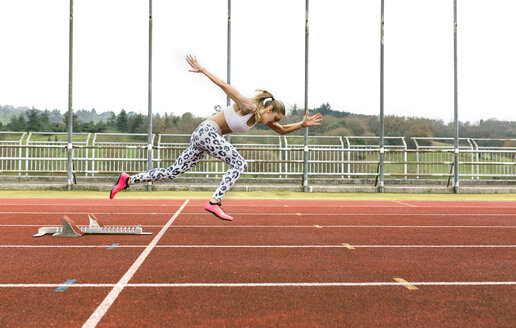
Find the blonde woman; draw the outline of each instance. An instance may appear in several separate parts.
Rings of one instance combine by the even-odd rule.
[[[233,132],[246,132],[259,123],[263,124],[269,128],[280,134],[286,134],[308,126],[320,125],[322,114],[308,115],[308,110],[301,122],[281,126],[278,122],[285,116],[285,108],[282,102],[275,99],[271,93],[263,90],[257,90],[258,94],[253,98],[244,97],[233,87],[211,73],[199,63],[196,58],[190,55],[185,58],[191,67],[190,72],[202,74],[206,76],[226,93],[235,103],[201,123],[192,134],[189,147],[178,157],[173,165],[167,168],[157,168],[131,176],[123,172],[109,194],[112,200],[117,192],[137,183],[177,178],[200,162],[206,154],[210,155],[223,161],[228,165],[228,169],[223,176],[219,186],[214,193],[211,199],[206,202],[204,208],[219,218],[225,220],[234,220],[231,216],[225,213],[221,205],[221,201],[247,167],[246,161],[231,144],[226,141],[222,136]]]

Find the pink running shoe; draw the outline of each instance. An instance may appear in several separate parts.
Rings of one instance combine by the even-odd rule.
[[[233,217],[230,216],[225,213],[220,203],[213,204],[208,200],[205,204],[204,209],[209,212],[210,212],[219,218],[223,220],[233,221]]]
[[[118,181],[113,187],[110,193],[110,199],[113,199],[116,194],[121,190],[124,189],[126,189],[130,186],[127,184],[127,180],[131,177],[125,172],[122,172],[118,180]]]

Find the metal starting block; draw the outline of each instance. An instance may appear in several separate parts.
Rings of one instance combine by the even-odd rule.
[[[88,214],[89,220],[89,226],[78,226],[69,218],[66,216],[61,217],[62,227],[43,227],[39,228],[38,233],[33,236],[38,237],[48,234],[52,234],[53,237],[80,237],[86,234],[98,234],[121,235],[145,235],[152,234],[152,232],[143,232],[142,228],[140,225],[132,227],[125,226],[105,227],[99,219],[92,214]]]

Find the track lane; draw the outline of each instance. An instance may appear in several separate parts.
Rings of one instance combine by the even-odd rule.
[[[108,327],[114,325],[120,325],[128,327],[153,326],[174,322],[186,327],[196,326],[209,327],[221,326],[236,327],[270,327],[274,326],[297,327],[413,327],[417,323],[430,327],[479,327],[487,325],[495,327],[510,327],[514,321],[516,304],[514,291],[503,287],[445,287],[426,287],[419,291],[410,291],[402,287],[376,287],[372,288],[344,287],[331,288],[323,287],[307,288],[271,287],[257,288],[169,288],[156,289],[126,288],[120,298],[111,311],[104,318],[98,327]]]
[[[78,283],[110,283],[118,281],[122,275],[121,270],[127,270],[142,250],[141,248],[123,248],[112,250],[104,248],[2,248],[2,267],[0,271],[0,283],[4,284],[11,283],[62,283],[70,279],[76,279]],[[1,295],[4,291],[0,289],[0,299]]]
[[[516,214],[443,214],[422,213],[416,214],[357,214],[343,213],[339,214],[331,213],[308,214],[299,212],[293,213],[261,213],[257,212],[249,213],[231,213],[236,217],[233,222],[222,221],[206,211],[198,213],[191,213],[188,208],[178,219],[174,225],[217,225],[221,226],[250,225],[290,226],[309,225],[430,225],[495,225],[516,226]],[[63,215],[67,215],[79,225],[88,225],[87,213],[94,214],[107,225],[155,225],[162,224],[172,213],[160,213],[151,211],[142,213],[124,212],[103,212],[91,209],[84,212],[76,212],[64,209],[63,210],[50,213],[32,212],[0,213],[0,226],[9,225],[30,225],[51,226],[60,224],[60,219]]]
[[[56,288],[0,288],[0,306],[2,314],[0,317],[0,327],[80,327],[87,319],[89,315],[102,300],[109,291],[109,288],[69,288],[66,292],[58,293],[52,291]]]
[[[131,283],[159,283],[168,282],[172,283],[219,282],[229,283],[274,282],[356,282],[391,281],[395,277],[401,277],[409,281],[516,281],[516,273],[513,269],[516,256],[516,249],[483,248],[479,249],[450,248],[423,249],[415,248],[364,248],[350,250],[344,248],[184,248],[176,249],[172,252],[168,249],[156,248],[145,264],[140,269]]]
[[[516,244],[516,228],[441,228],[437,229],[425,228],[343,228],[321,227],[311,226],[313,227],[288,228],[240,228],[236,229],[224,228],[202,228],[190,227],[169,229],[168,233],[161,239],[160,244],[167,245],[181,244],[180,245],[313,245],[341,245],[342,243],[355,244],[434,245],[451,245],[455,244],[472,245],[509,245]]]

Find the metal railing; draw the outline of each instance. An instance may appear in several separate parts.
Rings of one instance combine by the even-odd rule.
[[[21,146],[27,132],[2,132],[0,135],[0,158],[3,160],[0,160],[0,172],[17,172],[21,174],[20,170],[22,166],[23,148],[19,147]]]
[[[451,172],[453,169],[453,156],[459,156],[460,176],[472,179],[479,179],[484,177],[497,178],[515,177],[516,173],[515,159],[516,147],[500,145],[491,145],[498,142],[508,143],[516,141],[516,139],[466,138],[459,138],[459,154],[454,153],[453,138],[431,138],[413,137],[412,139],[416,146],[416,156],[417,168],[416,170],[418,174],[434,174],[445,171],[446,165]],[[487,142],[491,144],[490,146],[482,145]]]
[[[516,147],[506,145],[514,143],[516,139],[461,138],[458,153],[454,152],[453,138],[429,138],[415,137],[411,138],[416,148],[408,148],[405,137],[385,137],[385,149],[384,174],[387,179],[432,179],[453,177],[454,156],[459,156],[459,177],[471,179],[516,179]],[[135,173],[148,170],[147,134],[116,134],[100,133],[92,134],[73,134],[73,170],[75,175],[111,175],[124,171]],[[311,178],[320,177],[332,177],[343,179],[378,176],[380,147],[378,143],[380,137],[368,136],[310,136],[308,142],[308,174]],[[64,139],[66,133],[18,133],[0,132],[0,174],[25,174],[35,175],[67,173],[67,143]],[[231,142],[248,162],[247,176],[269,176],[283,178],[302,176],[304,171],[304,136],[248,135],[231,135]],[[160,134],[153,138],[153,167],[169,167],[189,144],[190,135],[180,134]],[[226,164],[207,155],[204,160],[186,174],[204,176],[221,176],[226,170]]]
[[[139,172],[147,170],[147,134],[133,134],[111,133],[96,133],[93,137],[91,144],[88,148],[90,157],[86,156],[79,159],[91,165],[88,166],[92,169],[81,172],[87,174],[117,173],[122,171]]]

